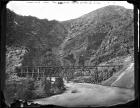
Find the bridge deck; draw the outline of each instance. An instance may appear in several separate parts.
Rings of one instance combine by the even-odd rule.
[[[39,79],[37,78],[54,77],[75,77],[82,76],[87,77],[85,76],[90,76],[94,77],[94,80],[95,78],[97,82],[100,82],[102,80],[107,79],[112,76],[115,71],[114,70],[112,71],[102,72],[98,71],[98,68],[100,67],[105,68],[103,67],[108,68],[112,67],[112,69],[116,67],[118,67],[118,68],[122,65],[101,65],[103,66],[34,66],[36,67],[27,66],[21,67],[19,71],[18,69],[18,76],[23,77],[29,76],[35,78]],[[76,71],[77,72],[80,71],[77,75]]]
[[[81,68],[90,68],[93,69],[91,68],[104,67],[118,67],[122,65],[102,65],[100,66],[24,66],[21,68],[70,68],[74,69]]]

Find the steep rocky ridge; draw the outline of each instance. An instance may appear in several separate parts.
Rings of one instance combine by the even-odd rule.
[[[116,55],[116,56],[128,55],[126,54],[130,52],[127,50],[133,50],[133,38],[134,34],[133,19],[133,11],[120,6],[108,6],[101,8],[87,14],[76,19],[74,19],[67,21],[62,22],[62,23],[68,31],[68,35],[67,37],[61,45],[61,50],[62,48],[61,54],[66,56],[73,55],[73,58],[70,58],[75,60],[75,62],[70,62],[75,65],[79,65],[79,60],[81,55],[83,55],[84,59],[85,65],[96,65],[106,60],[108,60],[112,58]],[[115,55],[111,55],[113,54],[111,53],[115,54]],[[105,60],[102,59],[106,58],[105,59]]]

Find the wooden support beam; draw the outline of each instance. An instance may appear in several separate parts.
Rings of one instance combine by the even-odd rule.
[[[27,78],[29,76],[28,73],[28,68],[27,66],[25,74],[26,72],[27,74]]]
[[[20,73],[20,77],[22,77],[23,69],[24,68],[19,69],[21,70]]]
[[[43,69],[43,79],[45,77],[44,72],[45,74],[45,69]]]
[[[37,74],[38,72],[37,77],[37,81],[39,78],[39,66],[37,69]]]
[[[31,76],[33,79],[34,69],[35,68],[32,68],[32,76]]]

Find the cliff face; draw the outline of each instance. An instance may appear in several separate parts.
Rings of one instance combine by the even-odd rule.
[[[54,21],[48,21],[47,19],[41,20],[34,17],[28,16],[20,16],[16,14],[9,10],[7,10],[7,46],[24,46],[28,52],[24,56],[23,65],[43,65],[43,61],[46,56],[47,51],[51,50],[53,55],[58,59],[60,65],[79,65],[83,64],[88,65],[97,65],[101,63],[109,60],[119,56],[124,56],[129,54],[133,54],[134,42],[134,28],[133,15],[133,11],[120,6],[108,6],[101,8],[87,14],[79,18],[66,21],[62,22]]]

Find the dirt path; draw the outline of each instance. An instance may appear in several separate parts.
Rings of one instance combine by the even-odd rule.
[[[125,89],[114,87],[110,87],[99,85],[94,84],[80,83],[67,83],[65,84],[67,88],[67,89],[63,94],[52,96],[48,98],[44,98],[35,100],[34,102],[37,103],[44,105],[52,104],[62,106],[87,106],[85,105],[92,106],[106,106],[115,105],[121,103],[125,103],[130,101],[134,99],[134,90],[129,89]]]

